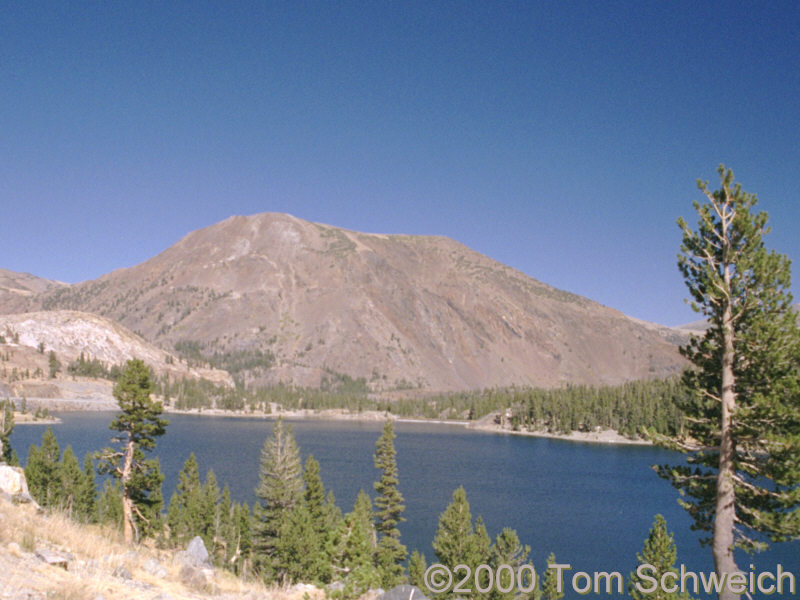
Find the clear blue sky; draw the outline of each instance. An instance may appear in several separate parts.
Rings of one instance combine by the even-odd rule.
[[[640,318],[672,325],[694,320],[675,262],[680,239],[676,217],[691,217],[697,177],[715,183],[717,165],[724,161],[773,218],[769,245],[800,262],[800,4],[796,2],[300,2],[118,2],[72,3],[5,2],[0,24],[0,266],[71,283],[150,259],[189,232],[236,214],[278,211],[359,231],[446,235],[551,285],[581,294]]]

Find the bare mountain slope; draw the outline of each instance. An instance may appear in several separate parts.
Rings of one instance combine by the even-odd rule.
[[[34,372],[38,366],[44,374],[48,373],[47,356],[52,350],[63,365],[75,360],[83,353],[87,360],[96,359],[110,366],[122,364],[130,358],[140,358],[149,364],[157,374],[168,374],[177,379],[183,378],[206,379],[222,385],[232,385],[232,380],[226,372],[214,369],[190,368],[178,360],[174,355],[154,346],[124,327],[106,318],[91,314],[73,311],[50,311],[7,315],[0,315],[0,333],[5,341],[0,347],[8,357],[4,362],[5,372],[10,372],[15,366],[20,371]],[[47,380],[49,385],[57,385],[59,381]]]
[[[78,309],[110,317],[167,349],[180,342],[184,350],[226,354],[236,359],[234,368],[252,380],[316,385],[328,371],[366,378],[374,389],[413,386],[433,390],[450,390],[514,384],[553,386],[567,382],[601,384],[672,374],[683,366],[668,329],[642,323],[582,297],[552,288],[447,238],[356,233],[279,214],[262,214],[248,217],[237,216],[190,234],[157,256],[137,266],[110,273],[96,280],[46,291],[29,299],[29,309]]]
[[[25,307],[30,297],[38,293],[57,287],[68,286],[66,284],[37,277],[27,273],[19,273],[0,268],[0,306],[4,307],[4,312],[14,312]]]

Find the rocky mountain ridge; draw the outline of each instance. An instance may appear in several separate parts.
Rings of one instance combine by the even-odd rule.
[[[675,346],[684,338],[673,330],[636,320],[585,298],[552,287],[478,253],[453,240],[443,237],[367,234],[309,222],[288,215],[267,213],[247,217],[237,216],[192,233],[145,263],[71,286],[52,286],[24,297],[25,311],[69,309],[94,313],[121,323],[161,347],[209,362],[255,384],[290,383],[315,386],[332,377],[362,378],[372,390],[416,389],[442,391],[516,385],[610,384],[677,373],[685,365]],[[0,303],[0,312],[8,312],[8,305]]]

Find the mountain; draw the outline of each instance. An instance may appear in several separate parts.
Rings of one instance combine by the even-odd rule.
[[[63,397],[71,395],[67,390],[73,387],[69,377],[64,377],[67,365],[83,355],[86,360],[96,359],[108,366],[119,365],[132,358],[139,358],[146,361],[157,375],[169,374],[173,379],[205,379],[219,385],[233,385],[229,373],[214,369],[188,367],[172,354],[154,346],[117,323],[97,315],[72,311],[49,311],[18,314],[0,315],[0,355],[2,359],[0,382],[10,395],[40,396],[45,389],[47,396]],[[49,355],[52,350],[61,365],[61,378],[49,378]]]
[[[0,304],[6,312],[12,312],[27,305],[28,298],[36,294],[51,289],[69,285],[64,283],[45,279],[26,273],[19,273],[0,268]]]
[[[615,310],[545,284],[444,237],[368,234],[307,222],[289,215],[269,213],[246,217],[240,215],[191,233],[150,261],[79,284],[49,288],[27,297],[26,310],[72,309],[95,313],[117,321],[165,349],[177,348],[186,356],[203,357],[250,382],[312,385],[363,377],[374,390],[419,388],[440,391],[513,385],[609,384],[676,373],[685,365],[675,346],[681,337],[671,329],[632,319]]]

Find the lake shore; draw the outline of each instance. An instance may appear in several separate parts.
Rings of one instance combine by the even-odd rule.
[[[403,417],[372,410],[357,412],[351,412],[344,409],[334,409],[314,410],[310,409],[280,410],[274,405],[270,412],[252,411],[239,411],[213,408],[195,409],[177,409],[170,407],[165,408],[165,414],[177,414],[232,418],[252,418],[269,420],[279,418],[305,420],[330,420],[376,422],[390,418],[399,423],[413,423],[461,426],[476,432],[544,438],[584,443],[618,445],[653,445],[650,441],[642,439],[630,439],[613,430],[605,430],[588,432],[576,431],[567,434],[542,431],[530,431],[516,430],[493,422],[490,414],[477,421],[437,419],[429,419],[418,417]],[[27,398],[28,405],[38,408],[47,408],[52,411],[113,411],[117,409],[113,398]],[[55,423],[57,421],[40,421],[32,423]]]

